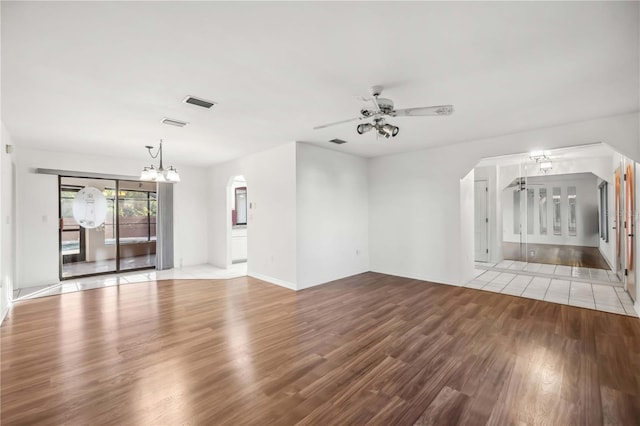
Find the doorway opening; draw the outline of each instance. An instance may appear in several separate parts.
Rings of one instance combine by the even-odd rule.
[[[248,195],[247,180],[241,175],[230,178],[227,188],[228,192],[228,209],[230,216],[228,223],[228,248],[228,267],[232,267],[235,269],[242,269],[246,272],[248,257],[248,224],[250,220],[250,204],[248,200]]]
[[[59,250],[60,280],[97,275],[155,268],[157,194],[155,183],[91,178],[65,177],[59,176]]]
[[[474,169],[474,217],[475,276],[472,287],[586,307],[624,313],[629,309],[629,298],[636,299],[635,255],[635,163],[603,143],[482,159]]]

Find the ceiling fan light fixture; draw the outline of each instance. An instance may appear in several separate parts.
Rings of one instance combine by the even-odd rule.
[[[396,137],[399,132],[399,127],[391,125],[392,124],[384,124],[381,129],[381,130],[387,138],[391,136],[392,137]]]
[[[363,134],[369,131],[373,128],[373,125],[369,123],[366,123],[358,125],[356,129],[358,134]]]

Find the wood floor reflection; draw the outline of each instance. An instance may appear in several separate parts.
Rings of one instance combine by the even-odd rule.
[[[540,244],[521,244],[517,243],[503,242],[503,256],[505,260],[523,261],[533,263],[538,263],[592,268],[610,270],[609,266],[597,247],[572,246],[564,245]]]
[[[112,424],[145,425],[192,424],[407,424],[636,424],[640,416],[640,319],[505,295],[372,273],[367,273],[297,293],[247,277],[225,280],[175,280],[112,287],[18,302],[1,327],[1,424]]]

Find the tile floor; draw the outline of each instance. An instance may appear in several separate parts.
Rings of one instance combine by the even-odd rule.
[[[522,262],[509,260],[505,260],[496,264],[480,262],[475,263],[477,269],[496,271],[512,271],[515,273],[535,275],[548,275],[549,278],[556,278],[585,281],[599,284],[622,285],[616,274],[609,270],[581,267],[573,267],[569,266]]]
[[[638,317],[633,305],[632,300],[621,285],[601,284],[586,282],[580,278],[572,275],[568,275],[564,268],[558,277],[536,276],[516,271],[512,273],[493,270],[476,269],[476,278],[463,286],[466,287],[557,303]]]
[[[135,271],[126,273],[81,278],[74,280],[67,280],[57,283],[43,286],[23,288],[14,290],[14,301],[61,294],[110,286],[157,280],[172,279],[229,279],[247,275],[247,263],[234,264],[228,269],[222,269],[209,265],[200,265],[161,271],[150,270],[146,271]]]
[[[63,264],[63,277],[72,277],[78,275],[108,272],[116,270],[116,259],[110,259],[108,260],[104,260],[92,262],[76,262]],[[120,269],[134,269],[155,266],[155,254],[150,255],[130,257],[121,259]]]

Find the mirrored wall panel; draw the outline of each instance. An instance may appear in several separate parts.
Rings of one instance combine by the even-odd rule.
[[[600,236],[605,242],[609,242],[608,227],[609,227],[608,222],[608,183],[605,181],[599,185],[599,202],[600,212],[599,217],[600,221],[599,225],[600,229]]]
[[[577,225],[576,221],[577,217],[576,204],[576,186],[570,186],[567,188],[568,208],[568,236],[577,236]]]
[[[539,218],[540,230],[539,228],[540,235],[547,235],[547,192],[546,188],[539,188]]]
[[[513,193],[513,230],[514,234],[518,234],[521,232],[520,203],[520,192],[517,188]]]
[[[534,189],[527,189],[527,197],[526,201],[527,205],[526,207],[527,215],[527,234],[532,235],[534,232]]]
[[[553,190],[553,231],[554,235],[562,235],[561,218],[561,189],[558,187],[554,187]]]

